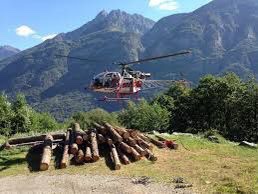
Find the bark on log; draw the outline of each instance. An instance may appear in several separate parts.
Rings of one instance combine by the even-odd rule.
[[[148,143],[140,138],[139,137],[137,141],[138,143],[142,148],[146,148],[150,150],[153,150],[153,146],[149,143]]]
[[[85,161],[88,162],[92,161],[92,154],[90,146],[86,146],[85,155]]]
[[[129,135],[133,138],[136,138],[137,136],[137,131],[132,129],[127,129],[127,131],[131,134]]]
[[[131,137],[129,137],[126,141],[126,143],[133,147],[134,146],[136,145],[136,140]]]
[[[138,132],[137,135],[138,137],[147,142],[151,142],[150,141],[149,137],[147,137],[143,134]]]
[[[147,154],[146,150],[145,150],[138,145],[136,144],[134,147],[137,152],[142,156],[145,156]]]
[[[73,129],[75,136],[75,141],[78,145],[82,145],[83,143],[83,135],[87,134],[80,128],[80,127],[79,123],[74,123],[73,128]]]
[[[61,170],[62,169],[67,167],[69,162],[69,148],[70,140],[71,130],[67,130],[65,141],[63,153],[60,165]]]
[[[150,150],[146,148],[145,151],[148,153],[146,155],[147,159],[151,160],[152,161],[157,161],[157,157],[155,156],[154,155]]]
[[[76,155],[79,149],[77,144],[75,143],[73,143],[70,147],[70,152],[71,154]]]
[[[113,144],[110,146],[113,159],[114,163],[114,169],[117,170],[121,169],[121,164],[117,151],[116,146]]]
[[[48,170],[51,159],[52,151],[52,147],[53,137],[51,135],[47,135],[45,136],[44,145],[42,157],[40,164],[40,170],[43,171]]]
[[[107,133],[107,131],[105,127],[97,123],[93,123],[93,124],[96,128],[99,134],[100,133],[104,135],[108,134]]]
[[[130,133],[125,129],[121,127],[115,126],[114,128],[120,135],[121,136],[125,139],[128,139],[130,137]]]
[[[112,139],[116,142],[122,142],[123,140],[123,139],[119,134],[110,124],[106,123],[105,124],[106,129],[110,132],[111,136],[112,134]]]
[[[132,147],[132,152],[131,153],[133,157],[135,160],[136,161],[140,160],[141,159],[141,155],[133,148]]]
[[[91,131],[91,141],[92,151],[92,155],[93,161],[95,161],[99,160],[99,151],[98,147],[97,138],[96,129],[95,129]]]
[[[107,144],[110,146],[114,143],[112,139],[111,138],[107,136],[106,139]]]
[[[82,137],[84,141],[88,141],[89,140],[89,136],[86,132],[85,130],[85,134],[82,135]]]
[[[8,142],[10,145],[21,144],[33,142],[40,141],[44,141],[44,140],[46,136],[47,135],[40,135],[36,136],[32,136],[19,138],[12,138],[8,140]],[[53,137],[54,141],[56,139],[64,139],[65,137],[65,133],[52,133],[54,134],[49,134]]]
[[[125,165],[130,164],[130,161],[128,157],[123,153],[119,147],[118,146],[117,151],[119,156],[122,161],[123,165],[124,163]]]
[[[84,154],[83,150],[80,149],[75,156],[75,162],[78,164],[82,164],[84,161]]]
[[[119,146],[121,149],[122,150],[127,153],[131,153],[132,151],[132,147],[131,147],[127,144],[123,142],[122,141],[119,145]]]
[[[159,148],[165,148],[166,146],[164,143],[150,137],[148,137],[151,143],[152,143],[158,147]]]
[[[105,137],[101,134],[98,133],[97,135],[97,139],[99,143],[100,144],[105,143]]]

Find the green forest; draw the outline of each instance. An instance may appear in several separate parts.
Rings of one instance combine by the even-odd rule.
[[[109,113],[101,109],[94,109],[88,112],[80,112],[76,113],[69,119],[63,123],[59,123],[48,113],[41,113],[37,112],[27,104],[25,97],[21,94],[18,94],[15,100],[11,101],[3,93],[0,97],[0,135],[7,136],[11,136],[18,133],[45,133],[49,131],[54,131],[63,127],[67,127],[71,122],[75,121],[79,122],[84,129],[91,127],[93,122],[100,122],[107,121],[119,125],[140,130],[146,132],[153,130],[170,133],[174,132],[203,133],[217,133],[232,141],[245,141],[258,142],[258,84],[255,79],[251,79],[244,81],[234,74],[227,74],[223,76],[216,76],[208,75],[200,79],[199,84],[191,88],[179,83],[171,86],[168,90],[158,95],[151,101],[141,100],[138,102],[129,102],[127,108],[117,112]]]

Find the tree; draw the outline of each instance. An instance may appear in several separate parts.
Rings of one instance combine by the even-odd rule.
[[[119,114],[119,119],[121,120],[122,124],[129,128],[137,129],[142,131],[161,130],[167,130],[169,126],[169,120],[170,114],[167,110],[156,103],[150,104],[147,101],[143,100],[140,103],[136,104],[132,102],[129,102],[128,107]]]

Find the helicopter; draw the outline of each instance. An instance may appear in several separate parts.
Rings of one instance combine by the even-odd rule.
[[[149,80],[151,73],[148,73],[137,70],[132,69],[131,66],[137,64],[150,61],[157,60],[170,57],[174,57],[182,55],[190,54],[190,51],[183,51],[175,53],[154,57],[136,60],[136,61],[113,63],[111,63],[120,66],[122,72],[114,71],[108,71],[102,72],[93,77],[92,81],[89,86],[84,89],[89,89],[94,92],[109,94],[114,97],[107,97],[106,95],[98,101],[125,101],[133,99],[126,96],[133,96],[138,100],[138,93],[145,89],[150,89],[157,88],[177,82],[184,83],[182,84],[187,84],[187,80]],[[80,58],[72,56],[60,55],[55,55],[58,57],[64,57],[77,60],[92,61],[92,60],[84,58]]]

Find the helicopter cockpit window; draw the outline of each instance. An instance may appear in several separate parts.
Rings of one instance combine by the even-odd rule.
[[[111,87],[113,88],[118,87],[120,78],[121,78],[121,75],[117,72],[109,72],[111,73],[107,73],[105,76],[105,81],[104,86],[107,87]]]

